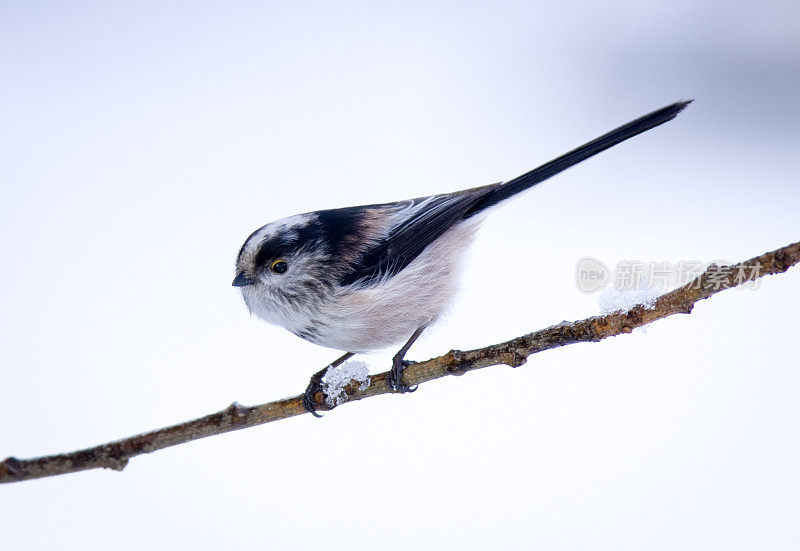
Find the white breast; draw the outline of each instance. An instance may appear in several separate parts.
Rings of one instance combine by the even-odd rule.
[[[318,311],[316,316],[315,333],[309,340],[323,346],[350,352],[368,352],[404,343],[417,328],[434,322],[448,306],[457,288],[458,280],[466,250],[472,242],[483,217],[476,216],[451,228],[429,246],[398,274],[365,288],[344,289],[339,297]]]

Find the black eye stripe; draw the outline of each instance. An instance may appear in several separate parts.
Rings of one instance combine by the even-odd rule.
[[[263,243],[254,260],[255,266],[264,266],[270,259],[290,256],[292,252],[297,249],[297,240],[284,240],[286,239],[277,241],[275,240],[270,240]]]
[[[272,259],[278,259],[290,257],[303,247],[313,243],[319,242],[323,237],[320,229],[318,219],[312,218],[304,226],[292,228],[282,235],[275,236],[265,240],[259,248],[254,259],[255,267],[269,266],[268,262]]]

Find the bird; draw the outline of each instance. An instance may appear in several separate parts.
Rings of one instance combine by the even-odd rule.
[[[294,215],[263,225],[248,236],[238,253],[232,286],[238,287],[251,314],[277,325],[314,344],[347,352],[312,377],[303,399],[304,408],[317,417],[315,396],[327,368],[339,365],[356,354],[376,351],[404,343],[392,360],[388,387],[399,393],[416,390],[403,382],[403,370],[410,364],[403,357],[424,330],[438,319],[453,298],[466,252],[488,210],[568,168],[626,140],[674,119],[693,99],[673,103],[623,125],[567,153],[509,181],[464,190],[387,203],[322,210]]]

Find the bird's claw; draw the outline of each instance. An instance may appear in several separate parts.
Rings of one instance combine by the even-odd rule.
[[[303,395],[302,402],[304,409],[315,417],[320,418],[324,416],[316,411],[317,404],[316,397],[317,393],[322,392],[322,385],[320,380],[315,376],[313,376]]]
[[[402,379],[403,372],[407,366],[417,363],[413,361],[400,359],[394,359],[389,378],[387,382],[393,392],[402,393],[416,392],[418,385],[410,386],[404,383]]]

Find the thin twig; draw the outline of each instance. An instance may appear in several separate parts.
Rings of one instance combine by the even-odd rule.
[[[800,261],[800,241],[733,266],[712,266],[688,284],[660,296],[652,307],[637,306],[628,311],[593,317],[570,323],[563,323],[498,344],[470,351],[452,350],[445,355],[409,366],[404,372],[404,382],[412,386],[450,375],[462,375],[468,371],[501,364],[517,367],[525,363],[529,356],[538,352],[579,342],[596,342],[611,336],[629,333],[634,329],[674,314],[691,312],[695,303],[723,290],[734,287],[770,274],[782,273]],[[122,470],[130,458],[201,438],[263,424],[307,413],[302,404],[302,395],[256,406],[245,406],[235,403],[221,411],[201,418],[90,448],[69,453],[27,459],[7,458],[0,465],[0,483],[20,481],[98,468]],[[359,390],[359,383],[353,382],[346,389],[347,401],[354,401],[392,392],[387,383],[389,371],[371,376],[371,383],[365,390]],[[321,392],[315,398],[320,410],[329,409]]]

